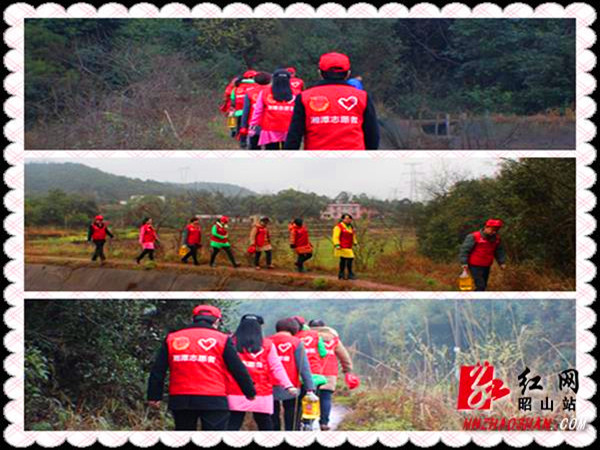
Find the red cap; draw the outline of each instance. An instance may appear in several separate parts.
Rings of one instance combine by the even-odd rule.
[[[495,227],[500,228],[504,225],[503,224],[502,220],[498,219],[488,219],[485,224],[486,227]]]
[[[222,217],[221,215],[220,222],[223,223],[228,223],[229,219],[229,217],[224,215]]]
[[[304,317],[300,316],[293,316],[292,318],[296,320],[302,325],[304,325],[306,323],[306,319]]]
[[[222,318],[222,314],[220,309],[214,306],[210,305],[199,305],[194,308],[193,312],[193,316],[210,316],[218,318]]]
[[[357,375],[350,373],[346,373],[345,378],[345,382],[348,388],[351,390],[358,388],[360,385],[360,379]]]
[[[101,220],[105,219],[104,218],[102,215],[97,215],[95,218],[96,221]]]
[[[328,53],[321,55],[319,62],[319,69],[323,71],[344,72],[350,70],[350,61],[347,55],[333,52],[334,53]]]
[[[291,73],[291,74],[293,77],[296,73],[296,68],[292,66],[288,67],[287,66],[286,70]]]
[[[253,78],[259,73],[256,71],[251,69],[244,72],[243,77],[244,78]]]

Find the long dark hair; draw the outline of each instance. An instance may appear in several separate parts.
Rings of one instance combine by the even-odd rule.
[[[242,317],[238,326],[234,334],[235,340],[236,350],[240,353],[244,352],[255,353],[261,350],[263,346],[262,324],[264,323],[263,318],[260,316],[252,314],[247,314]]]
[[[273,98],[278,102],[291,101],[293,98],[290,82],[291,74],[287,70],[283,69],[278,69],[273,73],[272,80],[272,84],[271,89],[273,94]]]
[[[142,225],[146,225],[150,219],[150,217],[145,217],[142,222]]]

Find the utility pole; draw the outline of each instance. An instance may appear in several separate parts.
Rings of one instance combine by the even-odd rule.
[[[411,162],[406,164],[410,167],[409,172],[403,174],[409,176],[409,200],[413,203],[418,202],[419,198],[418,177],[425,174],[417,170],[418,167],[422,165],[422,163]]]
[[[190,167],[188,166],[182,166],[184,167],[179,167],[178,169],[180,177],[180,181],[182,184],[186,184],[187,182],[190,169]]]

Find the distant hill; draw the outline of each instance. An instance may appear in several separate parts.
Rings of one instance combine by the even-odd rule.
[[[26,196],[42,195],[53,189],[59,189],[67,193],[77,193],[92,197],[102,202],[111,201],[126,200],[132,195],[174,195],[183,194],[191,190],[200,191],[220,192],[227,196],[247,196],[256,195],[256,193],[240,186],[225,183],[197,182],[185,184],[168,183],[132,178],[110,174],[83,164],[71,163],[48,163],[33,162],[25,164],[25,192]]]

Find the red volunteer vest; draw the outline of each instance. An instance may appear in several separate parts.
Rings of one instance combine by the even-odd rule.
[[[353,247],[354,239],[354,233],[353,231],[349,231],[342,225],[343,224],[339,222],[338,227],[340,230],[340,247],[343,248],[350,249]]]
[[[187,238],[187,244],[192,245],[197,245],[201,243],[201,230],[200,226],[195,226],[189,223],[186,227],[188,233]]]
[[[268,360],[268,356],[273,346],[273,342],[266,338],[263,341],[263,348],[258,352],[253,354],[248,352],[238,353],[240,358],[246,367],[252,379],[258,396],[272,395],[273,386],[270,367]],[[229,395],[243,395],[242,390],[230,374],[227,391]]]
[[[300,388],[300,382],[299,371],[296,362],[295,353],[300,341],[298,338],[287,334],[278,333],[268,338],[273,342],[273,343],[289,378],[292,383],[296,388]]]
[[[92,226],[92,232],[91,239],[95,241],[98,240],[106,240],[106,229],[107,229],[106,225],[105,225],[101,227],[94,223],[90,226]]]
[[[242,83],[234,88],[235,99],[234,108],[236,110],[242,110],[244,105],[244,99],[248,89],[256,84],[254,83]]]
[[[276,101],[273,97],[271,89],[270,88],[263,91],[263,98],[264,110],[261,125],[261,129],[269,131],[287,132],[292,119],[294,107],[295,97],[294,95],[289,102],[282,102]]]
[[[231,105],[231,93],[234,88],[235,78],[226,86],[224,93],[224,102],[220,108],[222,112],[226,113]]]
[[[304,226],[300,227],[296,227],[295,230],[295,240],[294,244],[298,247],[301,247],[309,245],[310,241],[309,240],[309,236],[307,228]]]
[[[312,330],[302,330],[295,335],[304,345],[307,357],[308,358],[311,371],[314,374],[322,374],[322,360],[319,354],[318,350],[318,346],[319,336],[317,332]]]
[[[348,85],[333,84],[312,87],[302,92],[301,96],[305,109],[305,125],[304,148],[308,150],[365,150],[364,134],[362,129],[364,114],[367,104],[367,93]]]
[[[250,102],[250,108],[249,113],[248,120],[251,120],[253,113],[255,105],[261,92],[269,87],[266,85],[252,84],[246,91],[246,95],[248,95]]]
[[[145,242],[154,242],[156,239],[156,232],[152,225],[147,224],[143,226],[144,231],[144,235],[142,241]]]
[[[297,77],[291,77],[290,82],[290,86],[292,90],[292,92],[295,96],[301,93],[304,89],[304,83],[302,79]]]
[[[475,240],[475,246],[468,259],[468,264],[478,266],[483,266],[490,267],[493,263],[496,249],[500,243],[500,237],[497,233],[496,238],[493,242],[485,239],[480,231],[477,231],[472,233]]]
[[[228,230],[222,226],[218,223],[216,223],[217,233],[222,236],[224,236],[224,238],[219,238],[211,234],[211,241],[217,242],[220,243],[227,243],[228,241]]]
[[[325,341],[324,343],[327,350],[327,354],[323,361],[323,367],[322,374],[328,376],[337,376],[339,372],[338,362],[337,357],[335,353],[335,349],[340,341],[339,337],[334,337],[330,342]]]
[[[260,226],[256,226],[257,230],[255,237],[255,245],[259,247],[261,247],[270,242],[270,235],[269,231],[266,227]]]
[[[227,335],[217,330],[210,328],[189,328],[170,333],[167,337],[170,376],[169,381],[169,395],[187,395],[226,396],[226,391],[228,372],[223,358],[223,354],[227,339]]]

